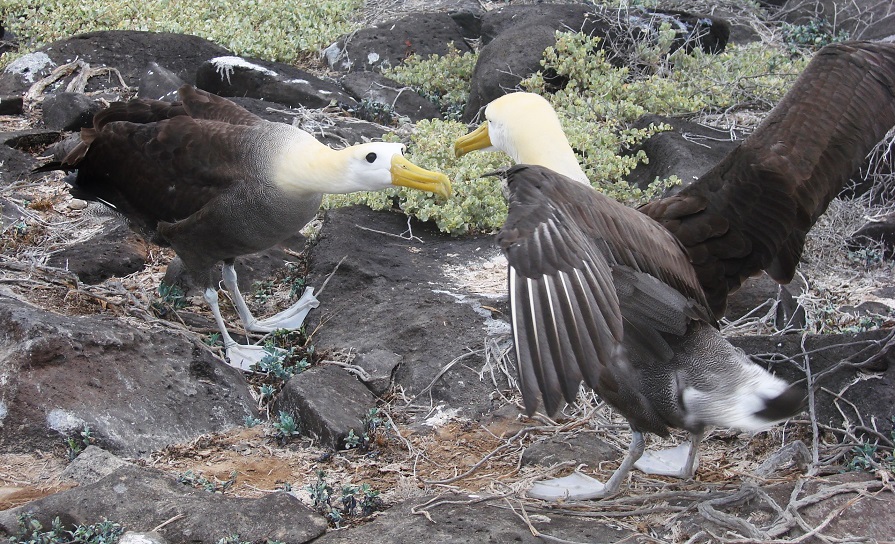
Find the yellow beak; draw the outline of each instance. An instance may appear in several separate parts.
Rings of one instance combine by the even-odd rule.
[[[391,164],[392,185],[402,186],[437,194],[449,199],[452,191],[450,180],[445,174],[424,169],[412,163],[400,155],[393,155]]]
[[[455,154],[458,158],[472,151],[488,148],[492,146],[488,131],[488,123],[485,122],[475,130],[459,138],[455,141],[454,148]]]

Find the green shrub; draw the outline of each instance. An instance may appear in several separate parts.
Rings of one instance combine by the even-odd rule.
[[[21,514],[17,517],[19,530],[17,535],[8,537],[7,542],[17,544],[64,544],[73,543],[96,544],[116,544],[125,530],[118,524],[107,520],[96,524],[86,525],[78,525],[69,530],[65,528],[58,517],[54,518],[50,528],[45,528],[31,513]]]
[[[450,43],[447,55],[432,55],[422,58],[414,54],[407,58],[401,65],[387,68],[382,71],[383,75],[411,88],[434,103],[449,118],[458,119],[468,99],[469,86],[478,56],[478,53],[461,53]]]
[[[202,2],[191,2],[164,0],[147,0],[143,2],[110,2],[106,0],[4,0],[0,5],[0,19],[31,48],[83,32],[118,29],[173,32],[197,35],[224,46],[237,54],[287,62],[297,60],[303,52],[316,52],[329,45],[339,37],[360,27],[355,16],[364,4],[361,0],[324,0],[298,3],[287,0],[210,0]]]
[[[804,24],[797,24],[783,23],[782,30],[783,39],[790,51],[796,53],[800,48],[815,51],[829,44],[849,40],[849,32],[842,30],[834,31],[832,25],[824,19],[814,19]]]

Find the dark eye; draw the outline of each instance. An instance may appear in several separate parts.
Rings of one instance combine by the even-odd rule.
[[[371,152],[367,154],[365,158],[367,162],[372,163],[376,161],[377,157],[376,153]]]

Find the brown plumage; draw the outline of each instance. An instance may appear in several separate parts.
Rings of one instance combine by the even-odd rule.
[[[640,210],[667,228],[685,245],[716,317],[723,316],[728,294],[738,289],[745,279],[763,270],[781,284],[792,281],[809,230],[873,148],[895,124],[895,43],[858,42],[829,45],[818,52],[784,97],[754,132],[720,163],[676,195],[646,204]]]
[[[689,430],[694,440],[677,475],[692,477],[699,440],[706,427],[721,426],[756,431],[799,411],[804,394],[752,362],[719,333],[694,270],[683,247],[672,234],[650,218],[546,167],[518,164],[507,171],[508,217],[496,240],[507,256],[512,325],[525,410],[533,414],[541,397],[549,414],[559,409],[563,401],[574,402],[582,382],[627,418],[635,434],[629,453],[609,482],[588,497],[601,497],[615,492],[626,472],[639,460],[643,451],[642,431],[667,435],[670,427]],[[548,492],[537,491],[544,498],[556,498]]]
[[[36,171],[78,170],[70,192],[82,198],[99,201],[118,211],[158,243],[171,246],[195,280],[205,286],[205,296],[221,332],[231,365],[247,369],[264,355],[263,347],[241,346],[230,338],[220,313],[212,267],[223,260],[223,281],[247,330],[266,332],[280,328],[297,328],[316,301],[310,288],[295,305],[266,320],[254,319],[236,285],[234,258],[268,248],[295,234],[316,215],[324,193],[344,193],[363,190],[380,190],[397,184],[449,196],[451,186],[445,175],[421,169],[403,158],[404,146],[398,143],[373,142],[334,151],[308,133],[290,125],[265,121],[229,100],[185,85],[179,91],[180,103],[141,99],[114,104],[94,117],[94,128],[81,130],[80,141],[60,157]]]

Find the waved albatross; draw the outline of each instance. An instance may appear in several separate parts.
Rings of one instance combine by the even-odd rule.
[[[221,314],[211,268],[223,260],[222,278],[246,330],[262,332],[300,327],[309,310],[318,304],[311,288],[291,307],[270,318],[259,320],[252,316],[238,288],[234,258],[264,250],[299,232],[317,213],[324,193],[343,193],[403,186],[449,196],[451,189],[447,176],[420,168],[404,158],[405,145],[398,143],[367,143],[336,150],[317,141],[311,134],[290,125],[263,120],[231,101],[184,84],[179,90],[180,103],[141,99],[115,103],[95,116],[93,128],[80,130],[80,141],[56,160],[40,167],[36,171],[77,170],[70,191],[74,196],[103,203],[127,217],[135,228],[152,234],[154,242],[172,247],[194,279],[205,287],[204,296],[220,329],[230,364],[247,371],[265,355],[263,347],[237,344],[229,335]]]
[[[787,95],[755,132],[719,165],[679,194],[634,211],[590,189],[550,105],[542,98],[525,93],[506,95],[488,105],[484,125],[456,142],[457,154],[494,146],[519,162],[547,166],[518,166],[508,171],[509,215],[498,239],[508,258],[513,327],[526,410],[531,414],[537,407],[539,391],[549,412],[557,409],[564,398],[571,403],[582,380],[629,419],[635,435],[626,458],[605,486],[580,474],[536,484],[529,493],[540,498],[596,498],[612,495],[643,452],[642,430],[666,435],[668,426],[689,430],[693,442],[673,455],[666,451],[636,465],[644,471],[690,477],[694,474],[697,449],[703,428],[714,425],[753,430],[794,414],[800,407],[803,395],[755,365],[719,335],[714,318],[723,313],[727,295],[746,278],[765,269],[778,282],[791,280],[808,230],[872,148],[895,122],[895,46],[870,43],[832,45],[818,53]]]

